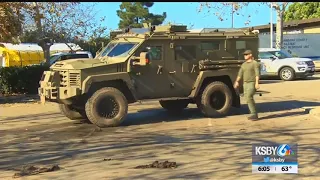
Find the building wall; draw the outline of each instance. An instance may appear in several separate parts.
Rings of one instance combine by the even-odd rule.
[[[285,34],[283,37],[283,42],[284,50],[286,50],[293,55],[295,55],[301,57],[307,57],[316,60],[320,59],[320,52],[318,47],[320,47],[318,45],[320,41],[320,33],[310,33],[306,34]],[[262,48],[270,48],[270,35],[259,34],[259,47]],[[273,40],[273,47],[275,47],[275,40],[276,36],[274,33]]]

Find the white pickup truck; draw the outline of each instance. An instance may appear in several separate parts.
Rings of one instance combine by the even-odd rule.
[[[276,76],[280,77],[282,80],[289,81],[293,80],[297,78],[305,78],[309,76],[313,76],[315,71],[315,67],[314,63],[311,59],[307,58],[292,57],[291,55],[283,50],[276,49],[272,48],[259,48],[259,59],[261,63],[261,78],[265,77],[269,77]]]
[[[91,53],[92,52],[84,51],[77,51],[74,53],[68,53],[62,52],[54,54],[50,56],[50,65],[52,65],[56,62],[69,59],[87,58],[88,58],[92,59],[93,57]]]

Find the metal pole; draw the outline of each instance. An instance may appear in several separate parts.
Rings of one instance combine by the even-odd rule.
[[[271,1],[270,6],[270,48],[273,48],[273,8],[272,10],[273,6],[273,4]]]
[[[234,3],[232,3],[232,28],[234,28]]]

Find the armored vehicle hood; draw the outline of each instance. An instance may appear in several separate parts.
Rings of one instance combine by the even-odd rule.
[[[60,61],[52,65],[50,68],[55,69],[75,69],[79,70],[88,68],[106,65],[113,64],[121,63],[125,61],[123,58],[116,58],[110,57],[112,58],[108,58],[108,60],[103,61],[99,59],[96,58],[92,59],[85,58],[77,59],[71,59],[63,61]]]

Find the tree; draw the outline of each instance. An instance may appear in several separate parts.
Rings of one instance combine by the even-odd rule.
[[[320,16],[320,2],[296,2],[294,3],[287,7],[289,8],[284,12],[284,20],[285,22],[295,20],[301,20],[313,18],[319,18]]]
[[[50,54],[50,46],[55,42],[61,42],[65,43],[82,39],[90,39],[90,37],[99,37],[105,34],[106,27],[101,26],[101,22],[106,18],[102,17],[98,23],[95,17],[96,12],[94,10],[95,4],[87,4],[76,2],[33,2],[28,4],[30,8],[25,8],[24,13],[26,18],[25,22],[25,26],[26,32],[31,31],[36,31],[38,35],[37,41],[42,48],[47,62],[49,62]]]
[[[24,8],[25,4],[24,3],[10,2],[1,2],[0,5],[0,41],[3,42],[7,42],[18,43],[19,41],[19,36],[22,32],[22,25],[24,20],[24,16],[21,13],[21,9]]]
[[[165,13],[164,11],[162,15],[157,14],[149,13],[149,8],[153,6],[155,4],[152,2],[122,2],[120,6],[120,10],[117,10],[117,14],[121,20],[120,19],[119,25],[118,23],[119,28],[126,28],[128,27],[139,28],[143,27],[143,23],[150,23],[153,25],[158,25],[162,24],[166,17],[166,11]]]
[[[107,45],[110,41],[111,40],[107,37],[96,37],[98,38],[93,38],[87,41],[83,40],[78,41],[77,44],[81,47],[86,51],[90,51],[94,57],[99,49],[100,50],[103,47]]]
[[[203,2],[205,3],[200,3],[200,8],[199,6],[198,12],[204,11],[202,10],[206,8],[209,13],[213,10],[217,13],[214,14],[218,17],[219,20],[223,21],[225,20],[225,16],[230,16],[231,14],[232,18],[235,12],[239,16],[241,11],[244,7],[246,7],[251,3],[249,2],[213,2],[215,3]],[[277,2],[279,3],[274,2],[268,3],[270,2],[262,2],[257,4],[258,6],[265,5],[269,7],[271,6],[276,10],[277,14],[277,24],[276,31],[277,35],[276,40],[276,46],[277,48],[281,48],[283,43],[283,32],[282,34],[283,26],[283,16],[285,11],[288,4],[288,2]],[[251,15],[249,15],[247,21],[243,23],[247,26],[250,22],[250,19]]]
[[[282,49],[283,45],[283,29],[284,13],[288,4],[288,2],[283,2],[279,3],[271,2],[271,6],[276,10],[277,16],[276,33],[276,48],[278,49]]]

